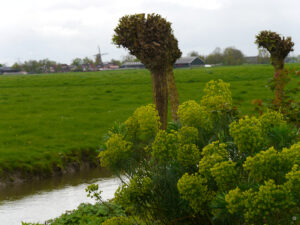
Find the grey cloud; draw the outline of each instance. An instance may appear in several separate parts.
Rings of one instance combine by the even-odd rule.
[[[103,59],[118,58],[126,54],[125,50],[116,48],[111,42],[114,28],[117,24],[119,18],[125,14],[139,13],[143,12],[150,13],[158,13],[172,22],[174,33],[178,40],[180,47],[185,54],[194,49],[202,54],[208,54],[218,46],[222,48],[229,46],[234,46],[240,49],[247,55],[253,55],[257,53],[257,48],[254,42],[255,36],[260,30],[270,29],[287,36],[291,36],[295,43],[295,54],[300,54],[298,46],[300,42],[300,15],[297,11],[300,7],[300,2],[296,0],[241,0],[220,0],[220,7],[210,10],[199,7],[194,7],[190,4],[186,5],[157,0],[126,1],[116,0],[105,1],[99,0],[52,0],[44,0],[38,8],[28,7],[23,14],[19,9],[16,19],[7,19],[2,27],[2,34],[0,38],[0,63],[4,61],[12,63],[19,58],[23,60],[47,58],[69,63],[71,59],[78,57],[93,56],[97,50],[97,45],[101,45],[101,50],[110,53]],[[5,2],[1,8],[5,11]],[[12,10],[11,5],[7,10]]]

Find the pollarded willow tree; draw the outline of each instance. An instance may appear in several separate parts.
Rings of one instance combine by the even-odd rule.
[[[258,46],[259,48],[263,48],[267,49],[271,56],[271,63],[273,66],[276,72],[281,70],[284,69],[284,60],[287,56],[293,49],[294,44],[291,39],[291,37],[287,37],[287,38],[281,36],[275,32],[269,31],[262,31],[256,36],[256,40],[255,42]]]
[[[169,95],[172,108],[172,116],[175,121],[177,118],[177,111],[179,103],[177,90],[175,84],[173,72],[173,65],[177,59],[181,56],[181,52],[178,47],[178,40],[174,37],[170,22],[156,14],[136,14],[134,15],[127,15],[121,18],[118,25],[115,29],[115,33],[113,37],[113,43],[119,46],[121,46],[129,50],[130,54],[134,55],[144,64],[146,68],[150,70],[152,79],[152,83],[153,99],[160,116],[161,124],[161,128],[165,129],[167,124],[168,104],[168,97]]]
[[[275,88],[274,86],[275,92],[275,105],[279,108],[284,97],[284,88],[287,81],[287,74],[284,70],[284,61],[287,56],[293,49],[294,44],[291,39],[291,37],[286,38],[281,36],[275,32],[269,31],[261,31],[256,37],[255,43],[257,44],[259,48],[264,48],[270,53],[271,57],[271,64],[273,65],[275,72],[274,76]]]

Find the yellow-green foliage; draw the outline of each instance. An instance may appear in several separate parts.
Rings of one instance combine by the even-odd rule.
[[[281,125],[286,124],[286,120],[285,122],[284,117],[280,112],[274,111],[268,111],[265,113],[259,118],[261,122],[262,128],[264,133],[268,132],[272,128],[275,126],[277,126]]]
[[[121,217],[113,217],[103,222],[102,225],[132,225],[135,223],[132,220],[127,217],[123,216],[119,216]]]
[[[129,184],[125,184],[118,188],[116,192],[115,193],[115,201],[123,207],[124,207],[126,211],[130,212],[139,210],[139,204],[142,205],[147,204],[147,203],[151,198],[152,182],[151,178],[145,176],[143,177],[136,175],[130,180]]]
[[[287,160],[291,161],[291,164],[296,164],[300,165],[300,142],[297,143],[293,145],[289,148],[284,148],[281,153],[283,158],[284,157]]]
[[[261,151],[254,156],[248,156],[242,167],[249,172],[247,178],[250,183],[257,185],[258,189],[251,188],[242,192],[239,188],[229,191],[225,198],[227,205],[228,211],[232,214],[238,215],[242,214],[247,224],[267,224],[271,225],[276,224],[291,224],[292,220],[292,217],[299,213],[299,208],[297,205],[300,198],[300,172],[298,164],[300,157],[300,143],[292,145],[289,149],[285,148],[280,152],[278,152],[272,147],[265,151]]]
[[[121,168],[124,163],[125,162],[131,158],[133,151],[132,147],[132,143],[129,142],[125,140],[124,139],[120,134],[112,134],[112,135],[109,139],[105,144],[106,148],[107,149],[99,153],[100,163],[101,161],[101,166],[106,167],[110,169]]]
[[[300,199],[300,169],[298,164],[295,164],[290,172],[286,174],[287,183],[286,181],[285,185],[289,190],[291,192],[295,194],[298,199]]]
[[[244,195],[246,195],[246,193],[243,193],[238,187],[234,189],[229,191],[227,195],[226,193],[225,200],[227,204],[227,208],[229,212],[229,213],[233,214],[237,213],[241,211],[243,211],[244,207]]]
[[[196,144],[198,139],[198,129],[194,127],[190,127],[184,126],[183,127],[179,129],[178,136],[179,134],[179,140],[181,144]]]
[[[184,126],[194,127],[198,128],[202,128],[208,130],[211,128],[211,123],[209,120],[209,115],[207,112],[205,107],[199,105],[196,101],[192,100],[189,100],[180,105],[179,106],[178,111],[178,115],[180,119],[181,124]]]
[[[238,176],[238,171],[236,165],[236,163],[231,161],[223,161],[225,162],[216,163],[210,170],[212,176],[216,182],[220,190],[227,190],[233,187],[237,184]]]
[[[154,141],[152,144],[152,151],[151,153],[154,158],[155,159],[162,163],[168,162],[172,159],[176,159],[176,156],[179,142],[178,139],[178,133],[175,131],[170,132],[172,133],[168,133],[164,130],[160,130],[156,136]]]
[[[224,143],[219,143],[219,141],[214,141],[216,142],[213,142],[204,147],[201,154],[205,157],[206,156],[208,156],[212,155],[217,154],[226,159],[228,158],[228,151],[226,149],[226,144]]]
[[[190,175],[186,173],[178,180],[177,187],[180,194],[182,198],[188,201],[191,207],[196,212],[203,214],[208,211],[208,204],[213,198],[215,194],[215,193],[209,190],[207,184],[207,179],[203,177],[198,174],[192,174]]]
[[[284,182],[285,173],[291,169],[292,165],[291,158],[285,157],[285,153],[278,152],[272,147],[267,150],[259,152],[254,157],[249,156],[244,163],[243,166],[246,171],[249,171],[249,178],[253,179],[257,182],[262,182],[269,179],[273,179],[279,182]]]
[[[196,167],[200,159],[201,155],[199,150],[195,144],[184,144],[186,145],[181,145],[178,149],[177,155],[177,159],[180,164],[186,168],[189,168]]]
[[[249,118],[248,116],[244,116],[246,117],[240,119],[238,122],[234,121],[234,122],[230,124],[230,134],[233,138],[236,145],[237,145],[238,149],[241,153],[246,153],[251,155],[258,151],[261,148],[263,140],[262,135],[262,126],[260,120],[254,117]]]
[[[268,180],[270,181],[266,181],[264,185],[260,186],[259,191],[254,194],[254,199],[248,199],[246,207],[249,209],[246,215],[246,219],[252,220],[256,220],[256,217],[261,217],[265,220],[270,219],[269,217],[273,215],[278,215],[285,212],[286,210],[295,204],[292,198],[292,193],[288,191],[286,187],[282,185],[276,185],[273,180]]]
[[[276,185],[273,180],[269,180],[259,187],[259,191],[254,191],[250,189],[244,192],[243,192],[238,188],[229,192],[225,197],[227,204],[228,211],[233,214],[242,211],[247,224],[270,224],[268,225],[277,224],[288,224],[289,220],[291,223],[291,216],[287,216],[291,213],[288,209],[296,205],[295,204],[292,194],[285,185]],[[284,220],[286,223],[279,222],[279,218]]]
[[[208,178],[209,177],[211,177],[211,173],[210,169],[217,163],[224,161],[227,161],[229,157],[229,154],[227,150],[226,149],[226,144],[222,143],[219,143],[219,141],[216,141],[204,147],[201,153],[203,157],[202,158],[199,163],[199,172],[202,176],[203,175]]]
[[[204,95],[202,98],[201,102],[201,106],[205,106],[208,110],[213,111],[219,111],[232,108],[232,100],[230,88],[230,84],[225,82],[220,79],[216,81],[214,80],[209,81],[206,85],[203,91],[204,91]]]
[[[141,140],[147,140],[155,137],[155,136],[159,129],[161,124],[160,121],[158,113],[154,105],[152,104],[148,104],[150,105],[140,107],[136,109],[132,116],[128,118],[125,122],[125,124],[127,128],[128,135],[132,138],[137,138]]]
[[[195,224],[208,224],[212,222],[216,224],[271,224],[283,225],[290,224],[292,216],[299,214],[300,190],[300,169],[300,143],[291,145],[294,141],[286,140],[285,145],[279,145],[270,148],[274,143],[268,140],[272,137],[286,137],[279,132],[275,133],[277,126],[286,125],[282,115],[276,112],[270,111],[258,118],[246,116],[238,121],[231,123],[235,118],[235,114],[231,113],[232,101],[228,85],[221,81],[208,83],[201,106],[194,101],[189,101],[180,105],[178,113],[180,120],[180,124],[174,124],[166,130],[158,130],[158,122],[149,134],[139,126],[146,127],[152,125],[151,121],[146,123],[138,122],[138,118],[148,117],[145,109],[141,110],[141,114],[136,113],[126,121],[126,127],[124,137],[118,137],[120,141],[128,141],[132,137],[132,150],[137,151],[146,150],[139,161],[133,162],[134,168],[125,174],[132,178],[115,193],[115,201],[125,208],[127,212],[145,219],[150,224],[156,223],[168,224],[172,221],[178,221],[178,224],[186,224],[180,219],[185,218],[193,218]],[[154,118],[158,118],[156,113],[152,114]],[[292,147],[282,149],[282,146],[290,146]]]

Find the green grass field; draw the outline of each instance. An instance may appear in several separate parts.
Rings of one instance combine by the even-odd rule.
[[[49,74],[45,75],[14,75],[0,76],[0,170],[4,173],[19,170],[33,173],[41,171],[50,172],[53,165],[62,166],[66,160],[79,160],[83,151],[87,154],[97,149],[102,141],[102,137],[114,121],[123,121],[130,116],[137,107],[152,102],[151,83],[149,72],[145,70],[126,70],[122,71],[105,71],[86,73]],[[203,88],[206,82],[213,79],[221,79],[230,83],[234,102],[244,114],[253,112],[252,99],[266,99],[272,96],[271,91],[265,87],[268,79],[272,77],[273,73],[272,67],[267,65],[253,66],[219,67],[211,68],[175,69],[175,77],[180,97],[180,102],[192,99],[199,101],[201,97]],[[293,65],[296,69],[300,69],[300,65]]]

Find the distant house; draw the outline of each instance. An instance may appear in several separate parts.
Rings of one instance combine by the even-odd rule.
[[[61,72],[70,72],[70,66],[66,64],[61,64]]]
[[[15,69],[14,69],[10,67],[0,67],[0,74],[23,74],[25,73],[19,70]]]
[[[244,59],[245,59],[245,63],[250,64],[257,64],[258,62],[258,57],[256,56],[245,56]]]
[[[190,67],[203,66],[205,64],[203,60],[202,60],[198,57],[183,57],[178,59],[177,59],[174,65],[174,68],[181,68]]]
[[[112,63],[104,63],[102,68],[104,69],[102,70],[112,70],[119,69],[119,66]]]
[[[97,71],[98,70],[97,66],[96,66],[92,64],[82,64],[81,66],[81,70],[85,72],[90,71]]]
[[[182,57],[175,61],[174,68],[182,68],[191,67],[204,66],[205,62],[198,57]],[[125,62],[119,67],[122,68],[132,68],[136,69],[141,68],[145,68],[144,64],[143,64],[140,62]]]
[[[144,64],[143,64],[140,62],[127,62],[123,63],[120,67],[121,68],[134,69],[138,69],[145,68]]]
[[[297,63],[298,61],[297,57],[286,57],[285,59],[285,63]]]
[[[55,66],[50,66],[49,68],[49,72],[52,73],[54,73],[55,72],[57,67]]]

